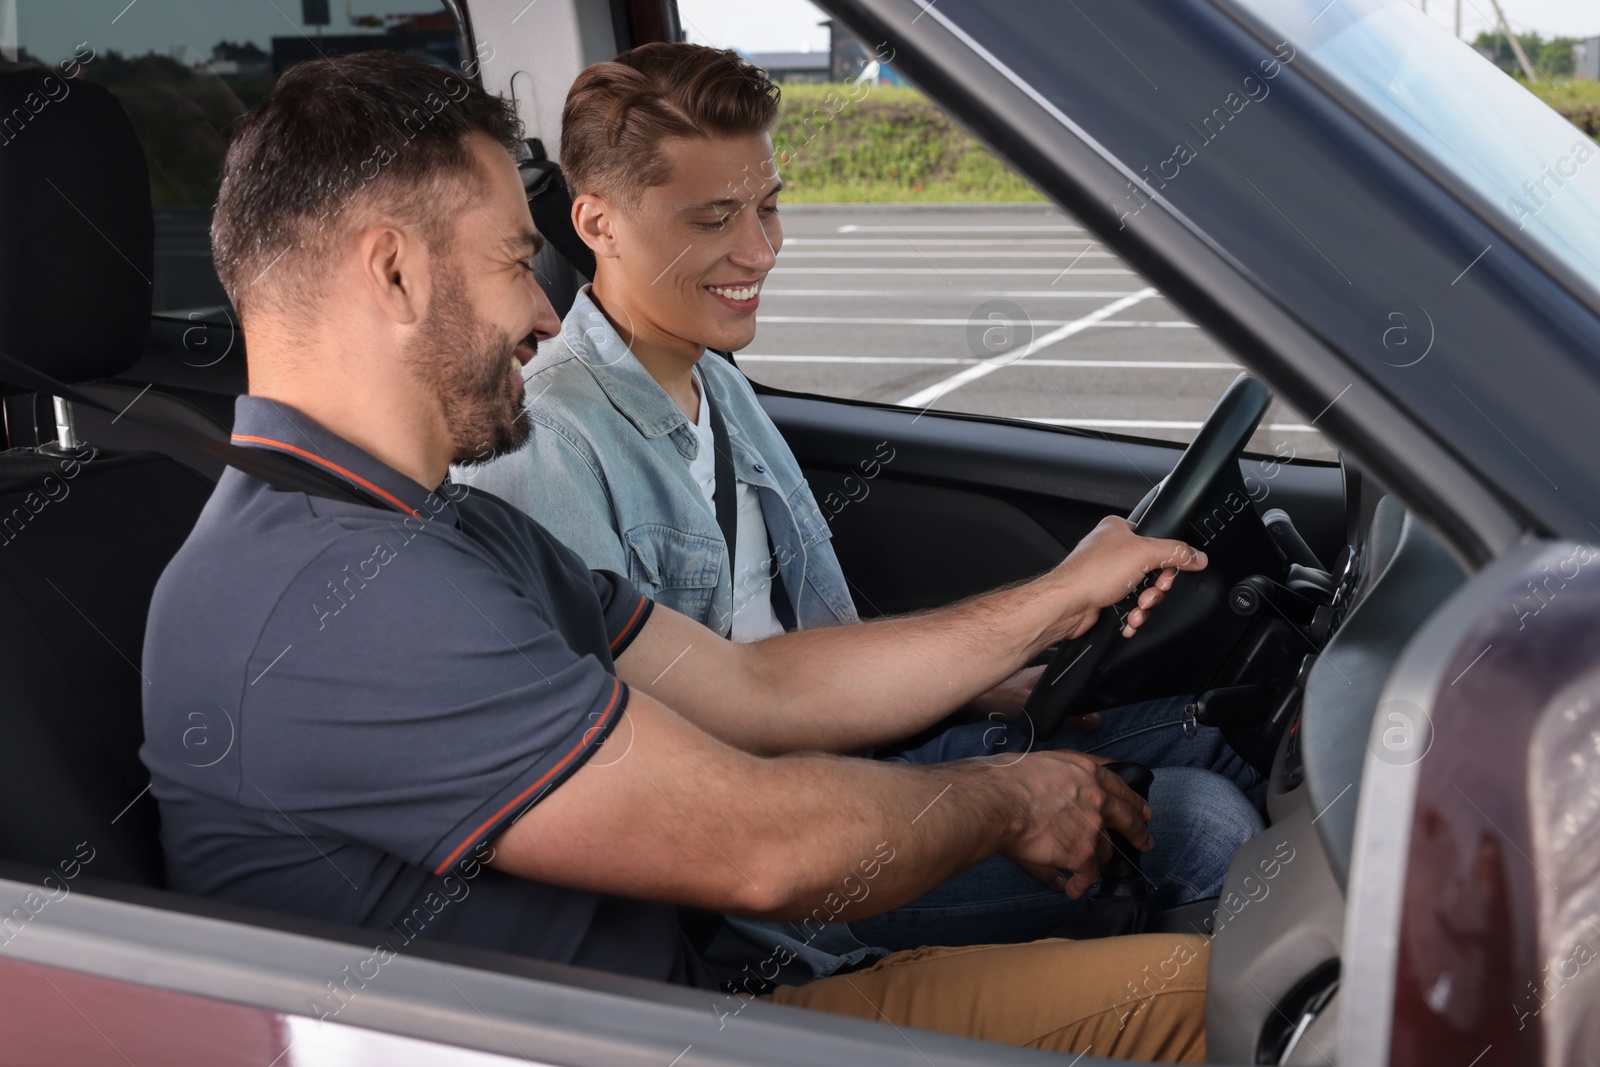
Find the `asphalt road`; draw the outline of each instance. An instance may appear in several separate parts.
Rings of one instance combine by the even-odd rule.
[[[786,243],[762,292],[757,338],[736,359],[750,377],[782,388],[923,407],[999,415],[1141,437],[1187,441],[1240,368],[1225,351],[1065,214],[1050,207],[930,208],[792,205],[781,208]],[[1335,458],[1336,452],[1302,414],[1275,401],[1251,444],[1253,451],[1306,458]]]

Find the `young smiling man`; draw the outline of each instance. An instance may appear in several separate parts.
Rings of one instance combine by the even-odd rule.
[[[907,902],[997,849],[1036,870],[1072,870],[1067,892],[1081,895],[1105,861],[1107,828],[1148,849],[1148,806],[1090,756],[1067,752],[916,767],[829,755],[880,744],[973,698],[1054,642],[1084,631],[1152,569],[1162,573],[1128,621],[1138,627],[1182,570],[1205,566],[1186,544],[1136,537],[1126,522],[1108,518],[1055,569],[1033,582],[922,616],[733,643],[645,595],[622,574],[591,569],[517,508],[446,478],[451,462],[503,453],[523,443],[521,363],[559,326],[531,274],[538,242],[511,154],[521,134],[510,105],[420,60],[377,51],[295,65],[233,130],[212,227],[214,260],[246,335],[250,392],[237,400],[233,438],[343,479],[365,503],[283,490],[229,468],[153,594],[143,650],[145,761],[159,806],[168,885],[177,891],[706,989],[714,982],[680,929],[676,906],[798,920],[823,907],[848,920]],[[1064,1052],[1203,1062],[1206,940],[1181,934],[900,953],[852,974],[772,991],[773,1001]],[[235,733],[221,756],[196,759],[192,731],[225,717]],[[351,193],[347,176],[385,148],[390,161]],[[706,1044],[732,1010],[711,995]]]
[[[573,223],[598,260],[594,282],[579,294],[557,337],[541,347],[526,380],[530,443],[516,453],[456,471],[459,479],[517,504],[595,567],[622,573],[657,600],[740,643],[852,622],[857,616],[825,522],[794,457],[739,371],[707,350],[734,351],[752,342],[762,286],[781,248],[780,190],[769,133],[777,117],[778,91],[761,71],[731,53],[690,44],[651,44],[586,69],[570,89],[563,113],[562,164],[574,196]],[[990,718],[949,730],[920,748],[900,752],[894,743],[943,718],[934,708],[886,738],[879,755],[919,765],[990,754],[1017,759],[1033,747],[1071,748],[1158,767],[1151,798],[1163,833],[1145,864],[1157,908],[1216,894],[1234,849],[1262,828],[1260,815],[1240,790],[1265,786],[1212,727],[1184,736],[1182,697],[1107,712],[1103,725],[1073,725],[1049,739],[1036,739],[1014,718],[1037,672],[1020,672],[977,697],[972,707]],[[814,975],[855,964],[870,950],[1031,940],[1068,926],[1085,909],[1062,892],[1062,876],[1031,872],[999,853],[902,908],[821,931],[731,923],[735,931],[769,951],[774,943]],[[743,942],[732,942],[725,960],[736,964]]]

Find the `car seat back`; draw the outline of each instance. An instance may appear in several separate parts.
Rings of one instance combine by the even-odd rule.
[[[157,810],[137,751],[143,739],[141,654],[146,614],[155,582],[192,527],[212,484],[189,468],[153,452],[116,452],[87,443],[0,450],[0,858],[54,868],[93,855],[88,867],[97,877],[159,886],[163,878]],[[153,227],[146,161],[132,125],[116,100],[104,88],[42,68],[7,65],[0,69],[0,116],[22,109],[32,117],[0,151],[0,352],[65,382],[78,383],[121,374],[138,360],[150,325]]]

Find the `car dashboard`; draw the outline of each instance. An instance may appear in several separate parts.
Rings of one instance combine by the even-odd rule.
[[[1279,745],[1270,776],[1267,805],[1271,826],[1236,853],[1209,925],[1212,934],[1207,1003],[1209,1060],[1222,1063],[1331,1063],[1337,1016],[1337,994],[1345,915],[1345,890],[1350,870],[1363,768],[1372,760],[1399,763],[1422,759],[1430,730],[1420,728],[1421,708],[1399,700],[1380,705],[1383,686],[1406,645],[1425,621],[1467,578],[1443,546],[1390,496],[1380,501],[1341,581],[1339,623],[1310,671],[1301,708]]]

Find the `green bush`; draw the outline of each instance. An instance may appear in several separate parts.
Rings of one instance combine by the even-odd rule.
[[[1546,40],[1537,32],[1517,35],[1518,42],[1536,71],[1544,78],[1570,77],[1575,73],[1572,49],[1581,39],[1573,37],[1557,37]],[[1520,66],[1508,41],[1501,32],[1481,32],[1472,43],[1474,48],[1490,53],[1494,62],[1510,73],[1520,73]]]
[[[1041,201],[1037,191],[914,89],[879,85],[785,84],[780,119],[772,137],[780,176],[786,184],[782,199],[791,203],[874,202]]]
[[[264,78],[257,84],[230,87],[218,77],[155,53],[128,58],[110,49],[82,67],[85,78],[102,85],[118,97],[138,133],[149,167],[153,203],[157,206],[210,204],[215,200],[229,127],[247,108],[236,92],[245,92],[251,103],[266,96],[271,84]]]

